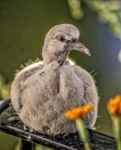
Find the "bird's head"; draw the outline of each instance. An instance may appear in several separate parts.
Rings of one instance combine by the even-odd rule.
[[[63,62],[65,61],[67,56],[71,50],[78,50],[78,51],[86,54],[90,56],[90,53],[88,49],[80,42],[79,41],[79,34],[80,34],[78,29],[73,25],[69,24],[60,24],[55,26],[49,30],[45,38],[44,44],[42,52],[43,60],[45,64],[47,64],[55,60],[62,60]]]

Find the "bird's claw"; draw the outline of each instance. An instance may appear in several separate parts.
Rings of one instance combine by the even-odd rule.
[[[19,121],[19,117],[17,116],[11,116],[13,117],[9,117],[8,120],[10,122],[14,122]]]

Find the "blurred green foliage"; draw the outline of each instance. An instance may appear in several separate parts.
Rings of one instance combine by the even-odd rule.
[[[15,150],[15,147],[17,142],[17,138],[16,138],[13,136],[6,134],[2,132],[0,132],[0,150]]]
[[[1,74],[0,75],[0,101],[1,99],[6,100],[10,98],[10,91],[11,83],[6,83],[6,81],[5,77]]]
[[[69,4],[70,12],[73,18],[77,20],[79,20],[83,18],[84,14],[84,13],[81,7],[81,1],[79,0],[67,0],[68,4]]]
[[[53,150],[49,148],[43,146],[37,145],[35,150]],[[17,143],[17,147],[16,145],[15,150],[19,150],[19,145]]]
[[[77,20],[79,20],[83,18],[84,16],[84,12],[81,6],[82,3],[86,4],[88,8],[96,12],[100,21],[103,22],[107,22],[109,25],[111,29],[111,30],[114,34],[116,36],[120,38],[121,38],[121,10],[120,12],[121,8],[121,1],[119,0],[67,0],[68,3],[70,8],[70,12],[73,18]]]

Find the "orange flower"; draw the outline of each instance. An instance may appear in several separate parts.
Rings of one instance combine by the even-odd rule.
[[[114,97],[115,98],[110,99],[107,105],[107,108],[110,114],[114,116],[118,116],[121,115],[121,95],[118,95]]]
[[[83,117],[89,113],[93,108],[94,106],[92,104],[88,104],[88,105],[77,107],[72,108],[69,110],[65,112],[65,115],[67,119],[71,120],[75,120],[81,117]]]

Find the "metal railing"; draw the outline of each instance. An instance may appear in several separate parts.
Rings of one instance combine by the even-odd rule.
[[[13,123],[9,122],[9,117],[14,116],[16,115],[9,100],[5,100],[0,102],[0,130],[4,132],[17,137],[21,139],[20,140],[19,144],[20,150],[35,150],[35,145],[38,144],[52,148],[55,150],[83,150],[83,145],[78,136],[78,133],[72,133],[68,135],[64,135],[52,136],[40,134],[36,132],[30,132],[29,130],[25,130],[24,131],[22,122],[20,120]],[[114,150],[116,149],[116,145],[115,140],[114,138],[103,134],[89,129],[89,141],[93,150]]]

